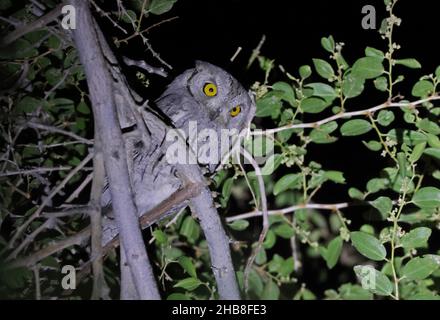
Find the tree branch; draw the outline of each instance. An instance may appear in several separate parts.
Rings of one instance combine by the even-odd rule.
[[[256,257],[260,250],[262,246],[267,233],[269,229],[269,221],[267,207],[267,201],[265,187],[264,182],[260,168],[252,156],[245,148],[241,148],[241,152],[244,157],[250,162],[254,169],[258,182],[261,200],[261,212],[263,216],[263,227],[261,232],[256,246],[248,260],[246,265],[244,274],[245,290],[247,291],[248,287],[248,283],[250,271]]]
[[[78,53],[85,70],[95,121],[103,150],[105,170],[109,179],[113,211],[115,215],[121,237],[122,247],[125,252],[139,297],[143,299],[161,299],[145,247],[138,221],[137,210],[133,198],[133,194],[129,178],[125,147],[119,123],[113,94],[114,90],[108,65],[98,44],[98,35],[95,29],[96,25],[91,15],[87,2],[79,0],[70,1],[77,8],[77,28],[74,32],[74,38]]]
[[[290,124],[280,127],[271,129],[251,131],[251,135],[258,135],[273,134],[282,131],[291,129],[304,128],[316,128],[324,124],[338,119],[347,118],[351,118],[351,117],[371,114],[382,109],[389,108],[416,107],[424,103],[432,101],[439,100],[440,96],[436,94],[424,99],[420,99],[412,102],[386,102],[371,108],[350,112],[342,112],[321,120],[315,122],[294,124]]]
[[[62,3],[56,7],[49,12],[45,15],[36,20],[21,27],[16,29],[1,39],[0,40],[0,47],[4,47],[10,44],[24,35],[30,32],[35,31],[43,27],[57,18],[61,14],[61,10],[64,4]]]
[[[217,283],[219,295],[221,299],[236,300],[240,299],[240,294],[230,253],[229,240],[222,226],[222,223],[215,208],[211,193],[207,185],[205,178],[201,172],[201,168],[197,165],[182,165],[177,167],[179,172],[183,176],[183,180],[186,179],[193,183],[204,185],[199,195],[196,196],[190,200],[190,206],[193,213],[197,216],[200,221],[200,225],[205,235],[208,244],[213,272]]]
[[[369,202],[341,202],[343,203],[327,204],[322,204],[312,203],[297,205],[292,206],[281,209],[272,210],[268,210],[268,215],[282,215],[294,212],[303,209],[310,209],[327,210],[334,211],[345,208],[355,206],[369,205]],[[226,218],[226,221],[229,223],[238,220],[248,219],[250,218],[262,216],[263,212],[258,210],[254,210],[246,213],[234,215]]]

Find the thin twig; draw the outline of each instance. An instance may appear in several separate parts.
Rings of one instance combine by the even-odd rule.
[[[258,56],[260,55],[260,51],[266,39],[266,36],[263,34],[260,41],[255,49],[254,49],[248,62],[247,68],[248,70]]]
[[[111,18],[110,14],[103,10],[97,5],[95,1],[91,0],[90,1],[94,6],[98,14],[100,14],[107,18],[111,23],[125,34],[129,33],[121,26],[115,21]]]
[[[20,235],[26,230],[30,223],[40,216],[44,209],[50,202],[55,195],[64,188],[68,181],[70,181],[76,173],[77,174],[92,158],[93,154],[91,153],[84,159],[71,171],[66,176],[50,193],[44,200],[43,202],[35,212],[19,227],[17,229],[13,237],[9,242],[8,247],[12,248]]]
[[[253,166],[258,182],[260,194],[261,202],[260,200],[261,208],[261,212],[263,216],[263,227],[261,232],[255,249],[251,255],[248,259],[245,269],[244,276],[244,282],[245,292],[248,289],[249,275],[254,261],[262,246],[267,233],[269,229],[269,221],[267,207],[267,201],[265,187],[264,182],[261,171],[258,165],[255,160],[249,152],[244,148],[240,149],[242,154],[249,163]]]
[[[427,98],[421,99],[411,102],[386,102],[371,108],[366,109],[357,111],[339,113],[324,119],[317,121],[308,123],[290,124],[277,128],[262,130],[251,131],[251,135],[260,135],[273,134],[282,131],[291,129],[304,128],[316,128],[324,124],[338,119],[345,118],[350,118],[356,116],[367,115],[386,108],[416,107],[424,103],[440,99],[440,95],[436,94]]]
[[[0,177],[4,177],[16,175],[28,175],[34,173],[43,173],[48,172],[63,171],[70,170],[73,168],[70,166],[62,166],[58,167],[48,168],[43,167],[25,170],[11,171],[3,173],[0,173]]]
[[[146,63],[145,61],[141,60],[134,60],[126,57],[122,57],[124,62],[127,66],[131,66],[133,65],[138,67],[146,71],[151,74],[155,74],[159,75],[163,77],[167,77],[168,73],[163,69],[165,68],[160,68],[154,67]]]
[[[76,199],[82,191],[90,182],[93,178],[94,172],[93,172],[89,174],[75,190],[68,198],[65,202],[65,203],[69,203]]]
[[[44,130],[49,132],[62,134],[70,137],[82,143],[89,145],[93,145],[93,140],[89,140],[82,137],[72,132],[67,131],[53,126],[42,124],[30,121],[26,123],[26,126],[31,127],[29,128]]]
[[[17,257],[20,252],[30,243],[35,240],[36,237],[42,232],[46,229],[53,229],[56,224],[56,222],[54,218],[50,218],[47,220],[26,237],[24,241],[13,251],[7,259],[8,260]]]
[[[140,35],[140,34],[147,33],[152,29],[161,25],[165,23],[170,22],[174,20],[180,18],[177,16],[167,19],[163,20],[150,26],[146,28],[141,31],[137,31],[135,32],[131,35],[125,38],[120,40],[117,40],[114,42],[118,43],[122,42],[126,42]]]
[[[312,203],[297,205],[292,206],[281,209],[272,210],[268,210],[268,215],[282,215],[294,212],[303,209],[310,209],[327,210],[334,211],[345,208],[353,206],[368,205],[371,203],[367,202],[341,202],[343,203],[327,204],[322,204]],[[225,218],[228,223],[238,220],[248,219],[250,218],[262,216],[262,211],[256,210],[245,213],[235,215]]]

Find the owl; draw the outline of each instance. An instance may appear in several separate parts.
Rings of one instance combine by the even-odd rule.
[[[196,61],[195,67],[185,71],[174,79],[168,86],[164,92],[155,102],[157,108],[171,126],[164,126],[152,115],[144,117],[146,126],[152,133],[147,144],[141,140],[132,138],[126,141],[129,163],[129,170],[135,201],[139,215],[142,215],[155,207],[182,187],[182,183],[177,174],[176,165],[169,162],[165,156],[170,143],[166,138],[168,130],[179,129],[189,137],[190,124],[196,125],[196,130],[200,132],[207,129],[217,133],[217,137],[221,137],[221,131],[235,129],[239,132],[249,126],[256,109],[253,97],[234,77],[224,70],[207,62]],[[104,222],[103,244],[109,242],[117,233],[116,221],[106,218]],[[102,196],[102,207],[111,207],[111,199],[108,187],[106,187]],[[175,213],[187,205],[187,203],[182,203],[166,215]],[[209,171],[215,169],[219,163],[207,166]],[[192,141],[187,141],[190,149]]]
[[[255,111],[255,105],[252,97],[234,77],[222,69],[209,63],[201,61],[196,61],[195,67],[186,71],[174,79],[174,80],[156,102],[157,106],[170,118],[176,128],[186,128],[189,121],[196,121],[199,130],[210,128],[215,130],[224,129],[236,129],[240,130],[247,126],[253,118]]]

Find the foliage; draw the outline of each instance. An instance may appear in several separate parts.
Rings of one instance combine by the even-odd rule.
[[[344,44],[329,36],[320,39],[325,53],[293,72],[284,71],[283,78],[270,82],[276,62],[261,55],[257,58],[265,80],[252,87],[257,96],[257,114],[255,122],[274,127],[264,132],[268,136],[274,132],[274,154],[268,160],[275,169],[271,173],[268,166],[262,168],[270,210],[269,230],[248,276],[249,284],[245,297],[260,299],[366,299],[381,298],[404,299],[439,299],[440,253],[432,240],[440,224],[440,170],[439,109],[436,105],[440,68],[416,80],[403,77],[408,69],[420,69],[423,64],[413,58],[398,57],[399,45],[393,40],[393,30],[401,21],[392,13],[397,0],[385,0],[387,16],[382,23],[380,35],[385,41],[386,49],[366,47],[363,56],[348,62],[343,55]],[[93,125],[84,75],[74,48],[58,27],[51,27],[25,35],[9,47],[0,49],[2,88],[10,93],[1,97],[1,135],[2,143],[0,241],[1,257],[23,256],[81,230],[88,222],[85,217],[75,215],[49,219],[43,212],[26,224],[42,204],[54,209],[66,203],[84,204],[88,201],[90,169],[80,161],[89,153],[87,139],[92,137]],[[163,296],[169,299],[205,299],[217,297],[206,242],[196,219],[185,211],[172,221],[164,221],[147,232],[148,250],[152,255]],[[213,177],[216,200],[230,235],[239,284],[244,292],[246,262],[256,244],[261,220],[239,215],[236,208],[255,212],[262,202],[255,171],[244,172],[240,166],[230,165]],[[59,270],[65,263],[81,268],[88,254],[82,247],[73,246],[44,259],[34,267],[0,271],[0,296],[22,298],[36,297],[35,278],[40,278],[41,286],[39,294],[44,297],[60,296],[64,293],[59,284]],[[345,142],[364,145],[364,153],[375,154],[382,167],[364,183],[352,180],[348,173],[322,164],[320,158],[311,158],[309,151],[317,146]],[[159,15],[171,10],[175,0],[153,0],[146,9],[141,0],[133,0],[117,15],[101,17],[115,19],[121,28],[138,32],[149,14]],[[114,249],[105,261],[106,281],[111,290],[110,296],[118,297],[118,252]],[[315,203],[315,197],[340,185],[347,191],[344,202],[328,204]],[[91,275],[88,274],[72,298],[90,298]],[[372,92],[378,93],[385,103],[366,109],[359,108]],[[33,20],[30,6],[14,11],[13,17],[23,21]],[[305,274],[312,271],[321,289],[309,289]],[[48,198],[52,191],[64,178],[65,190]],[[402,93],[403,84],[412,86],[404,101],[397,93]],[[113,41],[119,46],[126,45],[132,38],[119,37]],[[11,2],[1,1],[0,10],[11,10]],[[81,169],[71,177],[66,176],[76,165]],[[5,174],[40,168],[28,174]],[[48,124],[48,128],[31,126],[32,122]],[[25,235],[13,236],[24,226]],[[336,272],[342,276],[328,284]],[[149,41],[140,33],[143,42]]]

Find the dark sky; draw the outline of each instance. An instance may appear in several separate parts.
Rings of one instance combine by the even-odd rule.
[[[149,24],[174,16],[179,16],[179,19],[161,26],[149,34],[152,44],[165,60],[174,66],[177,73],[191,66],[194,60],[201,59],[221,66],[232,73],[248,87],[256,80],[263,81],[263,74],[256,64],[249,71],[245,69],[249,56],[264,33],[267,38],[261,53],[283,65],[290,72],[296,75],[299,66],[311,63],[312,58],[328,58],[328,54],[321,48],[320,41],[322,36],[333,35],[336,41],[345,43],[344,56],[350,64],[363,55],[366,46],[372,46],[386,51],[386,43],[380,37],[377,30],[364,30],[361,25],[363,5],[375,5],[377,16],[377,28],[385,15],[383,0],[367,1],[328,0],[302,1],[273,0],[269,1],[233,0],[179,0],[172,11],[163,16],[149,18]],[[409,80],[398,89],[405,95],[421,75],[433,72],[439,63],[438,44],[438,22],[435,1],[429,0],[410,1],[400,0],[395,9],[395,13],[404,20],[395,33],[396,41],[403,46],[397,56],[401,58],[416,57],[423,65],[422,70],[401,69]],[[347,200],[348,185],[363,188],[369,179],[379,174],[380,169],[384,167],[384,159],[377,153],[369,152],[361,143],[361,139],[370,140],[377,137],[372,133],[361,137],[346,138],[335,144],[325,145],[310,144],[309,157],[323,164],[326,169],[340,170],[346,173],[347,185],[334,185],[317,193],[317,201],[337,202]],[[347,107],[352,109],[370,107],[387,100],[385,95],[377,94],[375,89],[366,87],[374,94],[365,95],[359,100],[355,99]],[[144,50],[137,51],[141,44],[130,47],[130,53],[139,56],[145,56]],[[269,83],[286,79],[281,73],[274,71]],[[232,64],[229,60],[239,45],[244,49]],[[318,77],[313,81],[322,81]],[[154,62],[150,56],[149,61]]]
[[[262,52],[265,56],[275,59],[289,70],[295,71],[302,64],[309,63],[312,57],[326,57],[325,53],[320,47],[320,37],[332,34],[337,41],[346,42],[346,57],[362,54],[365,45],[386,48],[375,30],[365,30],[361,27],[362,7],[367,4],[375,5],[377,12],[377,27],[385,15],[383,0],[333,0],[298,1],[286,0],[256,1],[246,0],[179,0],[171,12],[167,13],[166,17],[179,16],[178,20],[162,26],[151,33],[152,44],[172,65],[178,68],[188,67],[194,59],[203,59],[237,71],[245,65],[252,49],[257,45],[262,34],[266,35],[267,39]],[[411,1],[407,0],[400,0],[396,7],[396,14],[403,19],[403,24],[397,31],[396,35],[403,48],[401,52],[402,56],[414,56],[424,62],[425,70],[430,71],[436,67],[437,53],[436,35],[438,28],[436,1],[428,0]],[[239,45],[244,48],[235,63],[231,65],[229,60]]]

